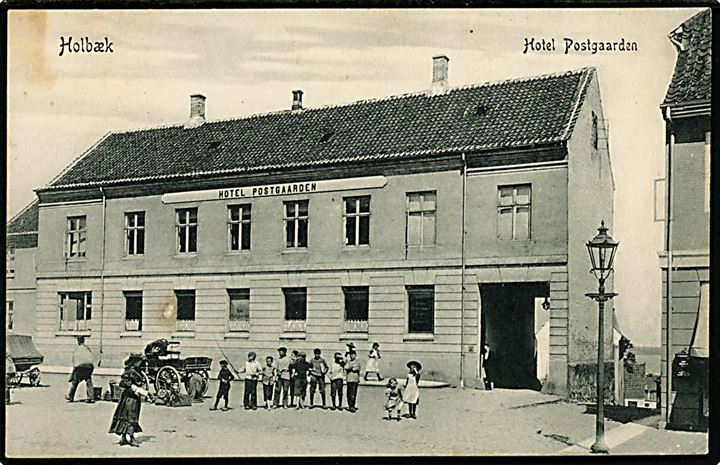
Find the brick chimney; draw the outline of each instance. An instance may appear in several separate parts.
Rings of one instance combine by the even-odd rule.
[[[433,57],[432,80],[431,93],[434,95],[444,92],[448,87],[448,69],[449,57],[442,55]]]
[[[303,91],[301,90],[293,90],[292,92],[293,98],[292,105],[291,109],[294,111],[303,109],[302,101]]]
[[[190,129],[197,127],[201,125],[205,122],[205,105],[206,97],[201,94],[194,94],[190,96],[190,116],[189,120],[188,120],[183,128]]]

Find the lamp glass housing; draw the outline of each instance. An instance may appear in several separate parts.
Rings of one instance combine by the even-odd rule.
[[[612,272],[615,253],[619,243],[615,241],[607,233],[608,228],[606,228],[603,220],[597,234],[591,241],[586,243],[592,266],[591,271],[598,280],[603,280]]]

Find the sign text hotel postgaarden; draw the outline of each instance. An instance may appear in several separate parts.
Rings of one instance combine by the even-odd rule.
[[[379,188],[384,187],[387,181],[384,176],[372,176],[368,177],[284,183],[265,185],[222,188],[197,191],[164,194],[161,199],[163,203],[177,203],[197,201],[244,199],[272,196],[311,194],[321,192]]]
[[[584,38],[580,40],[574,38],[564,37],[561,42],[556,40],[556,38],[546,38],[524,37],[523,54],[536,52],[540,53],[545,52],[556,53],[560,51],[565,55],[572,54],[589,54],[621,52],[638,52],[638,46],[637,42],[629,41],[624,38],[612,41],[604,40],[593,40],[589,38]],[[561,44],[561,48],[557,47]]]

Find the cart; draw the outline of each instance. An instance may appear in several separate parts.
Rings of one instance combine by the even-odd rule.
[[[43,363],[44,357],[37,349],[34,344],[30,335],[6,335],[6,377],[7,385],[14,387],[19,386],[25,377],[31,386],[39,386],[40,382],[40,369],[36,366]]]
[[[159,339],[148,344],[145,348],[145,359],[141,369],[146,381],[146,387],[149,391],[151,385],[154,385],[156,396],[164,400],[174,397],[180,394],[181,385],[184,385],[186,392],[190,392],[190,379],[193,374],[200,375],[200,389],[195,392],[195,398],[202,398],[209,388],[209,375],[212,359],[208,357],[194,357],[180,358],[180,351],[176,349],[180,341],[169,341],[165,339]]]

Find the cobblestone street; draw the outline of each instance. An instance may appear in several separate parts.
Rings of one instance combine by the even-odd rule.
[[[212,399],[186,407],[172,408],[144,403],[140,422],[144,431],[137,435],[142,447],[119,446],[117,437],[107,433],[116,403],[98,402],[92,405],[81,402],[71,404],[64,401],[67,375],[43,374],[44,387],[15,389],[12,393],[12,403],[7,406],[6,454],[11,457],[89,457],[152,456],[321,455],[439,455],[462,454],[473,455],[496,454],[512,455],[587,454],[581,443],[594,435],[594,415],[586,414],[583,406],[565,402],[556,397],[525,390],[497,390],[490,392],[447,388],[422,390],[417,420],[383,421],[383,388],[361,385],[358,400],[360,410],[355,414],[320,409],[306,410],[244,411],[241,405],[243,386],[234,382],[230,396],[232,411],[209,411]],[[657,453],[703,453],[707,445],[707,435],[698,433],[677,433],[634,424],[638,429],[632,438],[611,449],[611,453],[626,454]],[[608,435],[615,429],[628,426],[606,419]],[[94,382],[105,389],[111,377],[96,376]],[[207,395],[214,395],[217,387],[213,382]],[[85,392],[79,389],[78,398]]]

